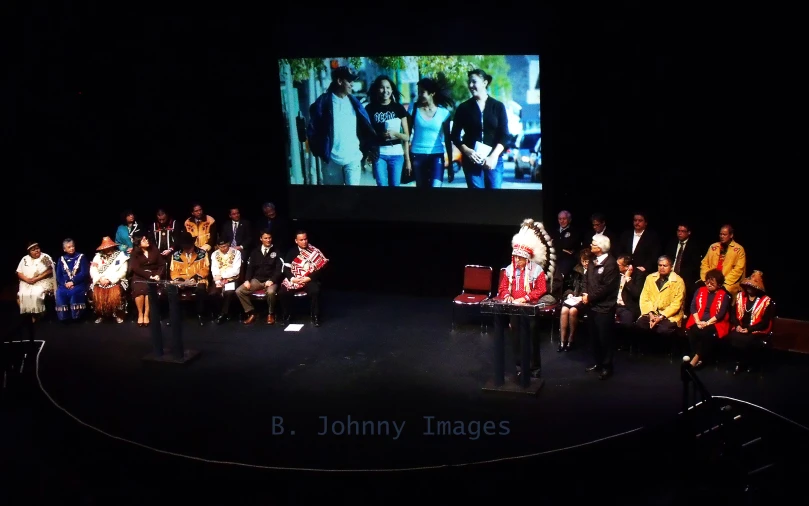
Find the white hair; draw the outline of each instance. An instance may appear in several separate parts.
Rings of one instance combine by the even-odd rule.
[[[566,210],[563,210],[558,213],[557,217],[565,216],[569,219],[572,219],[572,216],[570,212]]]
[[[593,244],[600,248],[603,253],[608,253],[610,249],[610,238],[602,234],[593,236],[592,243]]]

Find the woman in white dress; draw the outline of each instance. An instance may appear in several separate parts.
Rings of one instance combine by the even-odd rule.
[[[17,269],[17,273],[20,280],[18,295],[18,300],[21,314],[32,314],[33,322],[46,311],[44,300],[46,293],[55,291],[55,284],[53,274],[53,260],[49,255],[42,253],[39,243],[32,243],[27,248],[28,254],[22,258]]]

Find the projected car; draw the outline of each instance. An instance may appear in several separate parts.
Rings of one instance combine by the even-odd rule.
[[[516,148],[510,151],[514,154],[515,170],[515,179],[522,179],[526,173],[529,174],[531,181],[535,182],[539,181],[539,175],[541,168],[541,129],[534,129],[523,132],[516,140]]]

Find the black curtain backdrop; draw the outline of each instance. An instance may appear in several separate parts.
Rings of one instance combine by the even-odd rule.
[[[525,8],[516,14],[484,15],[435,10],[434,32],[412,31],[412,12],[394,16],[395,31],[365,31],[370,10],[361,15],[340,10],[296,11],[289,7],[272,19],[156,17],[103,21],[67,9],[27,17],[23,22],[23,53],[10,82],[16,87],[7,135],[22,161],[8,165],[14,197],[7,200],[12,240],[4,267],[9,283],[28,239],[36,239],[54,257],[61,255],[60,241],[67,236],[77,239],[79,249],[91,253],[104,235],[114,235],[122,209],[133,208],[143,226],[152,222],[156,208],[164,207],[181,222],[197,200],[218,220],[226,220],[228,207],[239,206],[246,219],[259,216],[264,201],[273,201],[286,213],[285,157],[276,61],[278,57],[343,54],[541,54],[545,224],[552,228],[560,208],[572,211],[575,227],[588,227],[590,213],[604,211],[612,228],[630,229],[633,209],[647,210],[651,226],[666,240],[673,238],[678,220],[687,219],[704,245],[714,241],[723,222],[735,225],[737,239],[747,250],[749,269],[761,269],[781,316],[807,318],[794,275],[802,271],[801,227],[789,218],[801,201],[806,102],[797,64],[797,33],[783,19],[767,25],[761,15],[749,24],[729,23],[721,16],[631,11],[590,11],[576,15]],[[311,242],[332,259],[326,288],[452,296],[460,291],[464,264],[503,266],[509,261],[510,239],[518,227],[312,222],[295,224],[308,230]],[[779,33],[777,38],[763,37],[764,29]]]

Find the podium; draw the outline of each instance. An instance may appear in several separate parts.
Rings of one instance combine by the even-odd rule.
[[[152,352],[143,357],[143,361],[177,364],[186,364],[199,356],[200,352],[196,350],[189,350],[184,347],[183,338],[182,316],[180,308],[179,292],[180,286],[194,286],[187,282],[157,281],[135,281],[139,283],[145,283],[149,285],[150,320],[155,323],[150,325],[153,348]],[[158,291],[159,286],[163,287],[168,299],[171,334],[171,343],[170,348],[164,348],[164,342],[162,333],[161,318]]]
[[[482,389],[483,391],[516,394],[524,394],[536,396],[544,385],[544,379],[532,377],[530,370],[531,352],[531,334],[530,329],[520,329],[520,339],[521,355],[520,360],[522,372],[515,377],[505,378],[505,328],[500,332],[496,332],[494,347],[494,355],[495,369],[493,378],[487,381]],[[537,318],[541,310],[547,306],[543,303],[535,304],[520,304],[508,303],[495,299],[490,298],[483,301],[480,306],[482,314],[491,314],[495,318],[500,318],[504,316],[517,316],[531,318]]]

